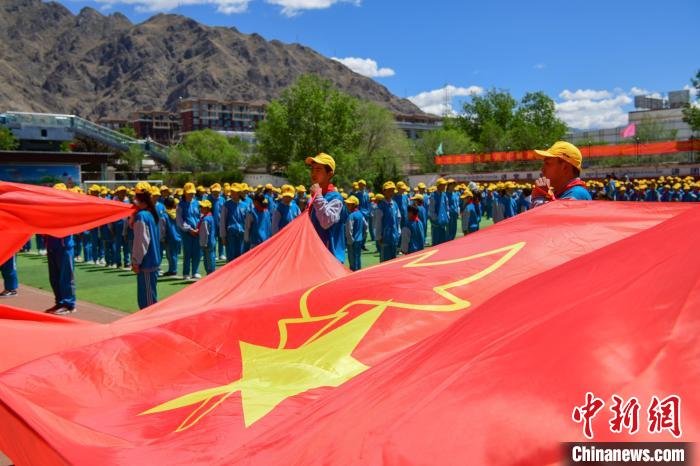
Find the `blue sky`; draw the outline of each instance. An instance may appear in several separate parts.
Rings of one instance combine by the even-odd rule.
[[[519,99],[525,92],[542,90],[556,100],[560,116],[572,127],[585,128],[611,127],[625,124],[634,95],[660,93],[683,88],[700,67],[700,0],[645,1],[611,0],[505,1],[327,0],[62,0],[74,13],[84,6],[91,6],[107,14],[118,10],[135,22],[141,22],[157,12],[179,13],[209,25],[232,26],[245,33],[257,32],[268,39],[302,43],[329,57],[337,57],[357,71],[372,77],[389,88],[396,95],[410,98],[425,110],[436,113],[459,109],[461,99],[494,87],[507,89]]]

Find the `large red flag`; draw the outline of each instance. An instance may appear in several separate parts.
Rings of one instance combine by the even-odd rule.
[[[692,206],[558,201],[464,238],[351,274],[330,262],[306,215],[299,218],[273,239],[194,286],[151,308],[109,325],[66,325],[61,323],[0,320],[0,346],[5,335],[39,333],[43,340],[26,344],[15,338],[17,356],[0,376],[0,447],[18,464],[227,464],[247,461],[258,464],[301,463],[459,463],[540,464],[559,460],[559,441],[581,440],[580,426],[571,420],[571,409],[590,391],[607,398],[613,391],[630,396],[677,394],[683,398],[684,440],[697,438],[697,413],[691,388],[697,385],[698,348],[695,344],[697,276],[687,268],[698,255],[691,247],[700,212]]]

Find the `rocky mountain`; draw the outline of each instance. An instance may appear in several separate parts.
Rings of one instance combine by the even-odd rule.
[[[126,117],[132,111],[144,109],[175,109],[179,98],[195,97],[216,99],[271,100],[303,74],[313,73],[329,79],[341,89],[357,97],[373,101],[397,112],[412,114],[422,113],[413,103],[393,95],[381,84],[353,72],[342,64],[325,57],[305,46],[266,40],[258,34],[243,34],[234,28],[210,27],[179,15],[159,14],[140,24],[132,24],[122,13],[103,15],[91,8],[83,8],[77,16],[59,3],[36,0],[0,0],[0,111],[7,110],[71,113],[94,119],[100,117]]]

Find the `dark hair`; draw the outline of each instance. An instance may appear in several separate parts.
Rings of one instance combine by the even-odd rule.
[[[135,193],[135,199],[139,201],[141,204],[146,206],[146,210],[150,211],[153,216],[154,221],[158,221],[159,217],[150,193],[146,192]]]
[[[524,196],[528,196],[532,194],[532,189],[530,188],[524,188],[522,194]]]
[[[254,202],[258,202],[264,206],[267,206],[268,202],[268,201],[264,194],[260,193],[256,193],[253,199]]]
[[[409,205],[407,209],[408,213],[411,214],[418,215],[419,210],[416,206],[410,205]]]
[[[170,197],[166,197],[164,201],[164,206],[165,204],[166,209],[172,209],[176,207],[175,201],[176,200]]]

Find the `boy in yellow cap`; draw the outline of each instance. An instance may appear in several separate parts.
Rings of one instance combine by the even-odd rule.
[[[213,183],[210,188],[211,195],[210,193],[209,199],[212,205],[211,212],[214,222],[216,237],[218,237],[218,233],[220,229],[221,210],[225,201],[224,196],[221,195],[222,191],[222,186],[218,183]],[[226,258],[224,252],[224,246],[222,241],[217,241],[216,256],[223,261]]]
[[[401,238],[400,249],[403,254],[410,254],[424,249],[425,245],[425,231],[418,215],[418,208],[412,205],[407,208],[408,221],[402,229],[401,234]]]
[[[535,187],[533,191],[533,207],[558,199],[585,200],[591,200],[590,194],[580,176],[582,165],[582,156],[578,148],[572,144],[564,141],[559,141],[547,150],[535,150],[536,154],[543,159],[542,176],[535,181]]]
[[[243,192],[244,186],[234,182],[231,186],[231,196],[223,205],[221,213],[220,230],[219,235],[226,249],[226,261],[229,262],[241,256],[244,252],[244,241],[245,223],[246,215],[250,209],[249,205],[243,198],[244,194]]]
[[[245,221],[244,242],[248,244],[249,249],[253,249],[271,237],[271,215],[268,208],[268,200],[264,194],[260,192],[253,197],[253,208],[247,212]]]
[[[140,182],[135,186],[134,205],[138,210],[129,221],[133,234],[131,256],[132,260],[131,265],[133,271],[137,276],[137,299],[140,310],[157,302],[157,281],[161,261],[160,242],[160,229],[157,222],[159,217],[152,198],[152,188],[148,182]]]
[[[310,190],[313,200],[311,207],[311,220],[317,233],[326,247],[341,263],[345,262],[346,239],[344,230],[347,217],[347,211],[345,207],[343,197],[331,183],[332,178],[335,174],[336,164],[334,158],[324,153],[320,153],[314,157],[308,157],[305,162],[311,167],[310,174],[312,185]]]
[[[282,191],[279,201],[275,210],[271,216],[271,229],[272,235],[274,235],[300,215],[301,212],[297,205],[293,200],[295,196],[295,191],[293,186],[286,186]]]
[[[193,183],[186,183],[183,189],[183,198],[176,208],[176,222],[181,232],[183,249],[183,280],[197,279],[202,277],[198,271],[201,258],[201,250],[198,239],[199,233],[197,229],[201,215],[200,216],[199,202],[194,198],[197,191]]]
[[[369,194],[367,190],[367,184],[364,179],[360,179],[357,183],[358,183],[358,189],[355,195],[357,198],[359,203],[358,208],[364,217],[368,225],[370,225],[371,219],[370,217],[371,213],[371,203]],[[371,241],[374,241],[374,230],[369,228]],[[361,249],[364,251],[367,251],[366,245],[366,241],[367,240],[363,241]]]
[[[449,221],[449,204],[447,192],[446,193],[448,182],[443,178],[439,178],[436,182],[437,188],[433,193],[430,200],[428,215],[431,221],[432,237],[432,245],[434,246],[442,243],[447,240],[447,229]]]
[[[383,200],[379,202],[374,221],[375,235],[380,251],[380,262],[388,261],[396,257],[400,239],[401,231],[401,215],[399,207],[393,199],[396,189],[395,185],[392,181],[388,181],[383,184]]]
[[[349,213],[347,221],[345,225],[345,231],[348,254],[348,258],[350,270],[355,271],[361,269],[361,258],[362,248],[367,236],[368,224],[359,208],[359,201],[355,195],[350,195],[345,201]]]
[[[159,226],[161,242],[168,262],[168,269],[163,275],[164,277],[177,276],[177,271],[178,259],[181,248],[182,238],[176,223],[176,208],[177,204],[175,198],[171,197],[166,197],[164,201],[165,212],[159,219]]]
[[[204,264],[205,270],[208,275],[214,272],[216,267],[216,239],[217,231],[212,213],[212,202],[209,200],[201,200],[199,204],[201,215],[197,228],[199,235],[199,245],[201,249],[204,260]]]
[[[54,294],[55,301],[55,305],[44,312],[60,315],[70,314],[76,310],[76,302],[74,272],[74,263],[73,259],[74,251],[74,243],[73,236],[57,237],[45,235],[44,240],[46,245],[50,284]],[[66,186],[62,183],[57,183],[54,188],[62,191],[66,191]]]

